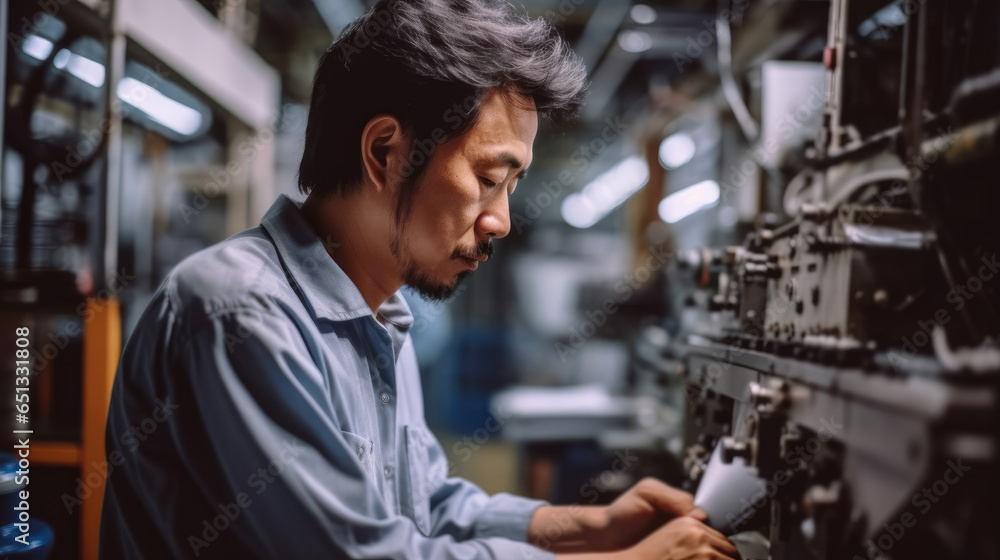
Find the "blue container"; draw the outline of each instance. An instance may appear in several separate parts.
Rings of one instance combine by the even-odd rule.
[[[18,516],[20,512],[14,509],[20,502],[19,492],[26,487],[16,483],[16,472],[18,468],[18,458],[8,453],[0,453],[0,557],[21,560],[45,560],[50,554],[54,545],[54,534],[48,524],[33,517],[28,520],[29,536],[27,545],[14,539],[23,534],[17,525],[19,521]]]
[[[52,529],[45,522],[31,518],[28,544],[27,546],[14,539],[22,534],[15,524],[11,524],[0,527],[0,558],[7,558],[21,560],[46,560],[51,553],[54,543],[54,535]]]
[[[0,527],[17,522],[17,513],[14,509],[18,502],[18,491],[22,488],[15,483],[18,466],[17,457],[8,453],[0,453]]]

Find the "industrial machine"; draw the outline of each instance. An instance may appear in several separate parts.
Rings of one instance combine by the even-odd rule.
[[[831,0],[824,58],[825,86],[817,100],[803,96],[790,110],[820,115],[819,135],[786,149],[788,137],[759,135],[752,159],[783,186],[781,209],[759,220],[742,245],[691,251],[678,259],[694,282],[690,290],[675,290],[687,306],[680,332],[665,349],[665,377],[682,380],[687,404],[684,468],[712,524],[735,537],[746,558],[781,560],[881,559],[988,560],[1000,558],[995,509],[998,505],[998,381],[1000,377],[1000,225],[996,166],[1000,152],[1000,10],[995,2],[919,0],[895,1]],[[729,37],[729,22],[719,11],[719,38]]]

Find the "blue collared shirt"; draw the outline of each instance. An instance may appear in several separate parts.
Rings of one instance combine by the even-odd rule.
[[[388,299],[374,317],[359,291],[337,264],[291,200],[283,196],[274,203],[258,226],[187,258],[172,271],[153,298],[124,349],[112,393],[106,435],[109,468],[101,524],[102,559],[202,558],[309,558],[477,559],[552,558],[550,554],[525,543],[531,516],[541,502],[504,494],[489,496],[471,482],[449,476],[445,453],[425,423],[416,357],[408,331],[414,320],[400,292]]]

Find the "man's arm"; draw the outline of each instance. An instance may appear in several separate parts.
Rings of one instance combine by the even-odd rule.
[[[457,477],[450,477],[442,484],[431,498],[432,536],[450,535],[459,540],[493,537],[500,537],[520,542],[527,542],[529,537],[529,525],[537,509],[544,506],[545,502],[525,498],[507,493],[501,493],[490,495],[471,482]]]
[[[611,551],[621,548],[602,542],[608,528],[609,521],[606,514],[606,508],[601,506],[541,506],[535,513],[530,523],[528,541],[538,547],[553,552],[588,552]]]
[[[174,388],[183,400],[177,418],[186,420],[175,433],[178,451],[204,499],[213,504],[239,503],[241,494],[252,500],[226,529],[263,558],[292,558],[331,557],[421,559],[551,558],[532,546],[494,537],[457,542],[451,537],[431,538],[422,535],[411,520],[388,512],[377,489],[333,419],[322,376],[292,322],[278,313],[256,309],[231,311],[214,316],[185,341],[182,357],[171,373]],[[270,475],[251,478],[263,468]]]

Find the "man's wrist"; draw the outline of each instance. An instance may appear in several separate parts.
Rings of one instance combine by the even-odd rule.
[[[538,508],[532,517],[529,527],[529,543],[553,552],[590,552],[607,551],[613,549],[607,532],[610,525],[606,506],[557,506],[545,505]]]
[[[611,520],[606,506],[581,506],[582,508],[580,519],[581,530],[596,540],[605,541],[610,525]]]
[[[591,553],[576,553],[558,554],[555,556],[556,560],[636,560],[637,557],[631,549],[618,551]]]

